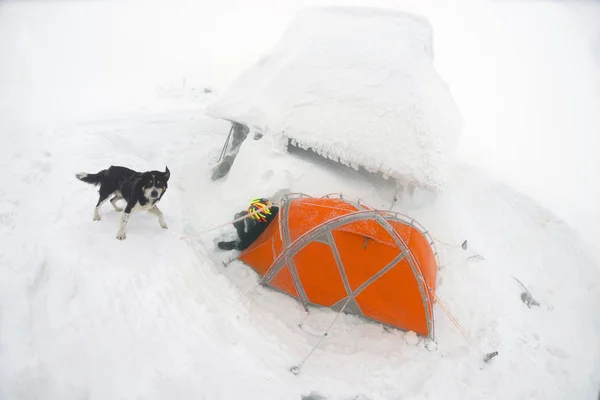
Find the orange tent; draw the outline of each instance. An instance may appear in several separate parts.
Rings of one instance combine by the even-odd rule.
[[[359,315],[396,328],[413,331],[425,337],[433,338],[433,313],[437,268],[437,254],[430,236],[416,221],[395,212],[376,210],[359,201],[354,202],[341,198],[312,198],[302,195],[288,196],[283,198],[277,218],[253,244],[238,257],[254,269],[262,278],[261,283],[286,293],[301,301],[306,308],[310,305],[318,305]]]

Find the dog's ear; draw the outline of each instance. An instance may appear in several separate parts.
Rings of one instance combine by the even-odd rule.
[[[166,168],[165,171],[165,179],[168,181],[170,177],[170,172],[167,166],[164,168]]]

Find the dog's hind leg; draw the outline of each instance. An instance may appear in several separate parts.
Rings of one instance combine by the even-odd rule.
[[[108,194],[103,194],[101,191],[100,196],[100,197],[94,211],[93,221],[97,221],[101,220],[101,218],[99,214],[99,210],[102,205],[106,202],[109,196]]]
[[[121,195],[117,194],[110,200],[110,202],[111,204],[116,211],[119,212],[123,211],[123,208],[117,206],[116,202],[124,198]]]
[[[164,216],[161,210],[155,205],[147,211],[157,216],[159,221],[159,225],[164,229],[167,229],[168,227],[164,219]]]

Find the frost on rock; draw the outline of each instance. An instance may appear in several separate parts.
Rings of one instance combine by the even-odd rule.
[[[462,127],[462,119],[446,85],[433,68],[432,33],[430,25],[426,19],[402,12],[361,8],[319,8],[304,10],[297,15],[277,45],[244,73],[206,110],[209,116],[235,121],[281,139],[284,144],[307,149],[355,169],[362,167],[368,171],[382,174],[400,182],[437,191],[442,188]]]
[[[212,172],[212,179],[215,180],[223,177],[228,173],[236,157],[242,143],[246,138],[250,130],[245,125],[234,122],[232,122],[232,127],[229,135],[224,147],[220,158],[216,166],[213,167]]]

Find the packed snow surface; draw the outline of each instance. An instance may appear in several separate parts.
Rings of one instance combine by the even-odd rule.
[[[389,208],[396,187],[312,154],[277,152],[267,137],[246,142],[226,180],[210,181],[210,167],[215,162],[229,128],[228,123],[201,115],[207,99],[164,101],[151,108],[14,138],[5,162],[16,172],[5,177],[2,204],[2,264],[0,284],[0,399],[129,398],[168,399],[297,399],[313,391],[329,399],[449,398],[456,399],[528,398],[535,399],[592,398],[597,393],[599,344],[598,269],[574,232],[536,203],[468,167],[456,168],[446,190],[432,204],[425,198],[402,197],[392,209],[414,216],[438,239],[455,245],[468,238],[469,251],[438,244],[441,261],[437,291],[473,341],[485,351],[499,350],[500,355],[487,365],[440,309],[435,307],[436,342],[429,342],[410,333],[389,330],[351,315],[341,315],[319,349],[310,357],[297,376],[288,371],[308,355],[337,314],[329,309],[312,309],[308,316],[296,300],[258,285],[258,276],[237,260],[224,268],[223,264],[232,254],[216,250],[215,240],[233,235],[232,226],[205,232],[229,220],[253,198],[287,190],[319,196],[335,191],[361,198],[374,206]],[[141,170],[169,167],[172,176],[161,206],[170,229],[161,229],[155,217],[147,213],[133,214],[125,242],[114,239],[120,215],[107,204],[101,210],[102,221],[92,222],[97,190],[72,176],[77,171],[95,172],[115,162]],[[523,282],[542,305],[529,308],[520,300],[522,289],[513,276]],[[205,233],[181,241],[182,235]]]
[[[428,20],[406,13],[385,10],[345,8],[304,9],[293,21],[277,45],[237,79],[231,86],[208,110],[209,115],[243,123],[266,134],[276,136],[285,147],[289,138],[295,146],[311,149],[324,156],[355,168],[361,166],[371,172],[381,173],[402,182],[435,190],[442,188],[462,127],[462,119],[447,87],[433,67],[432,33]]]

